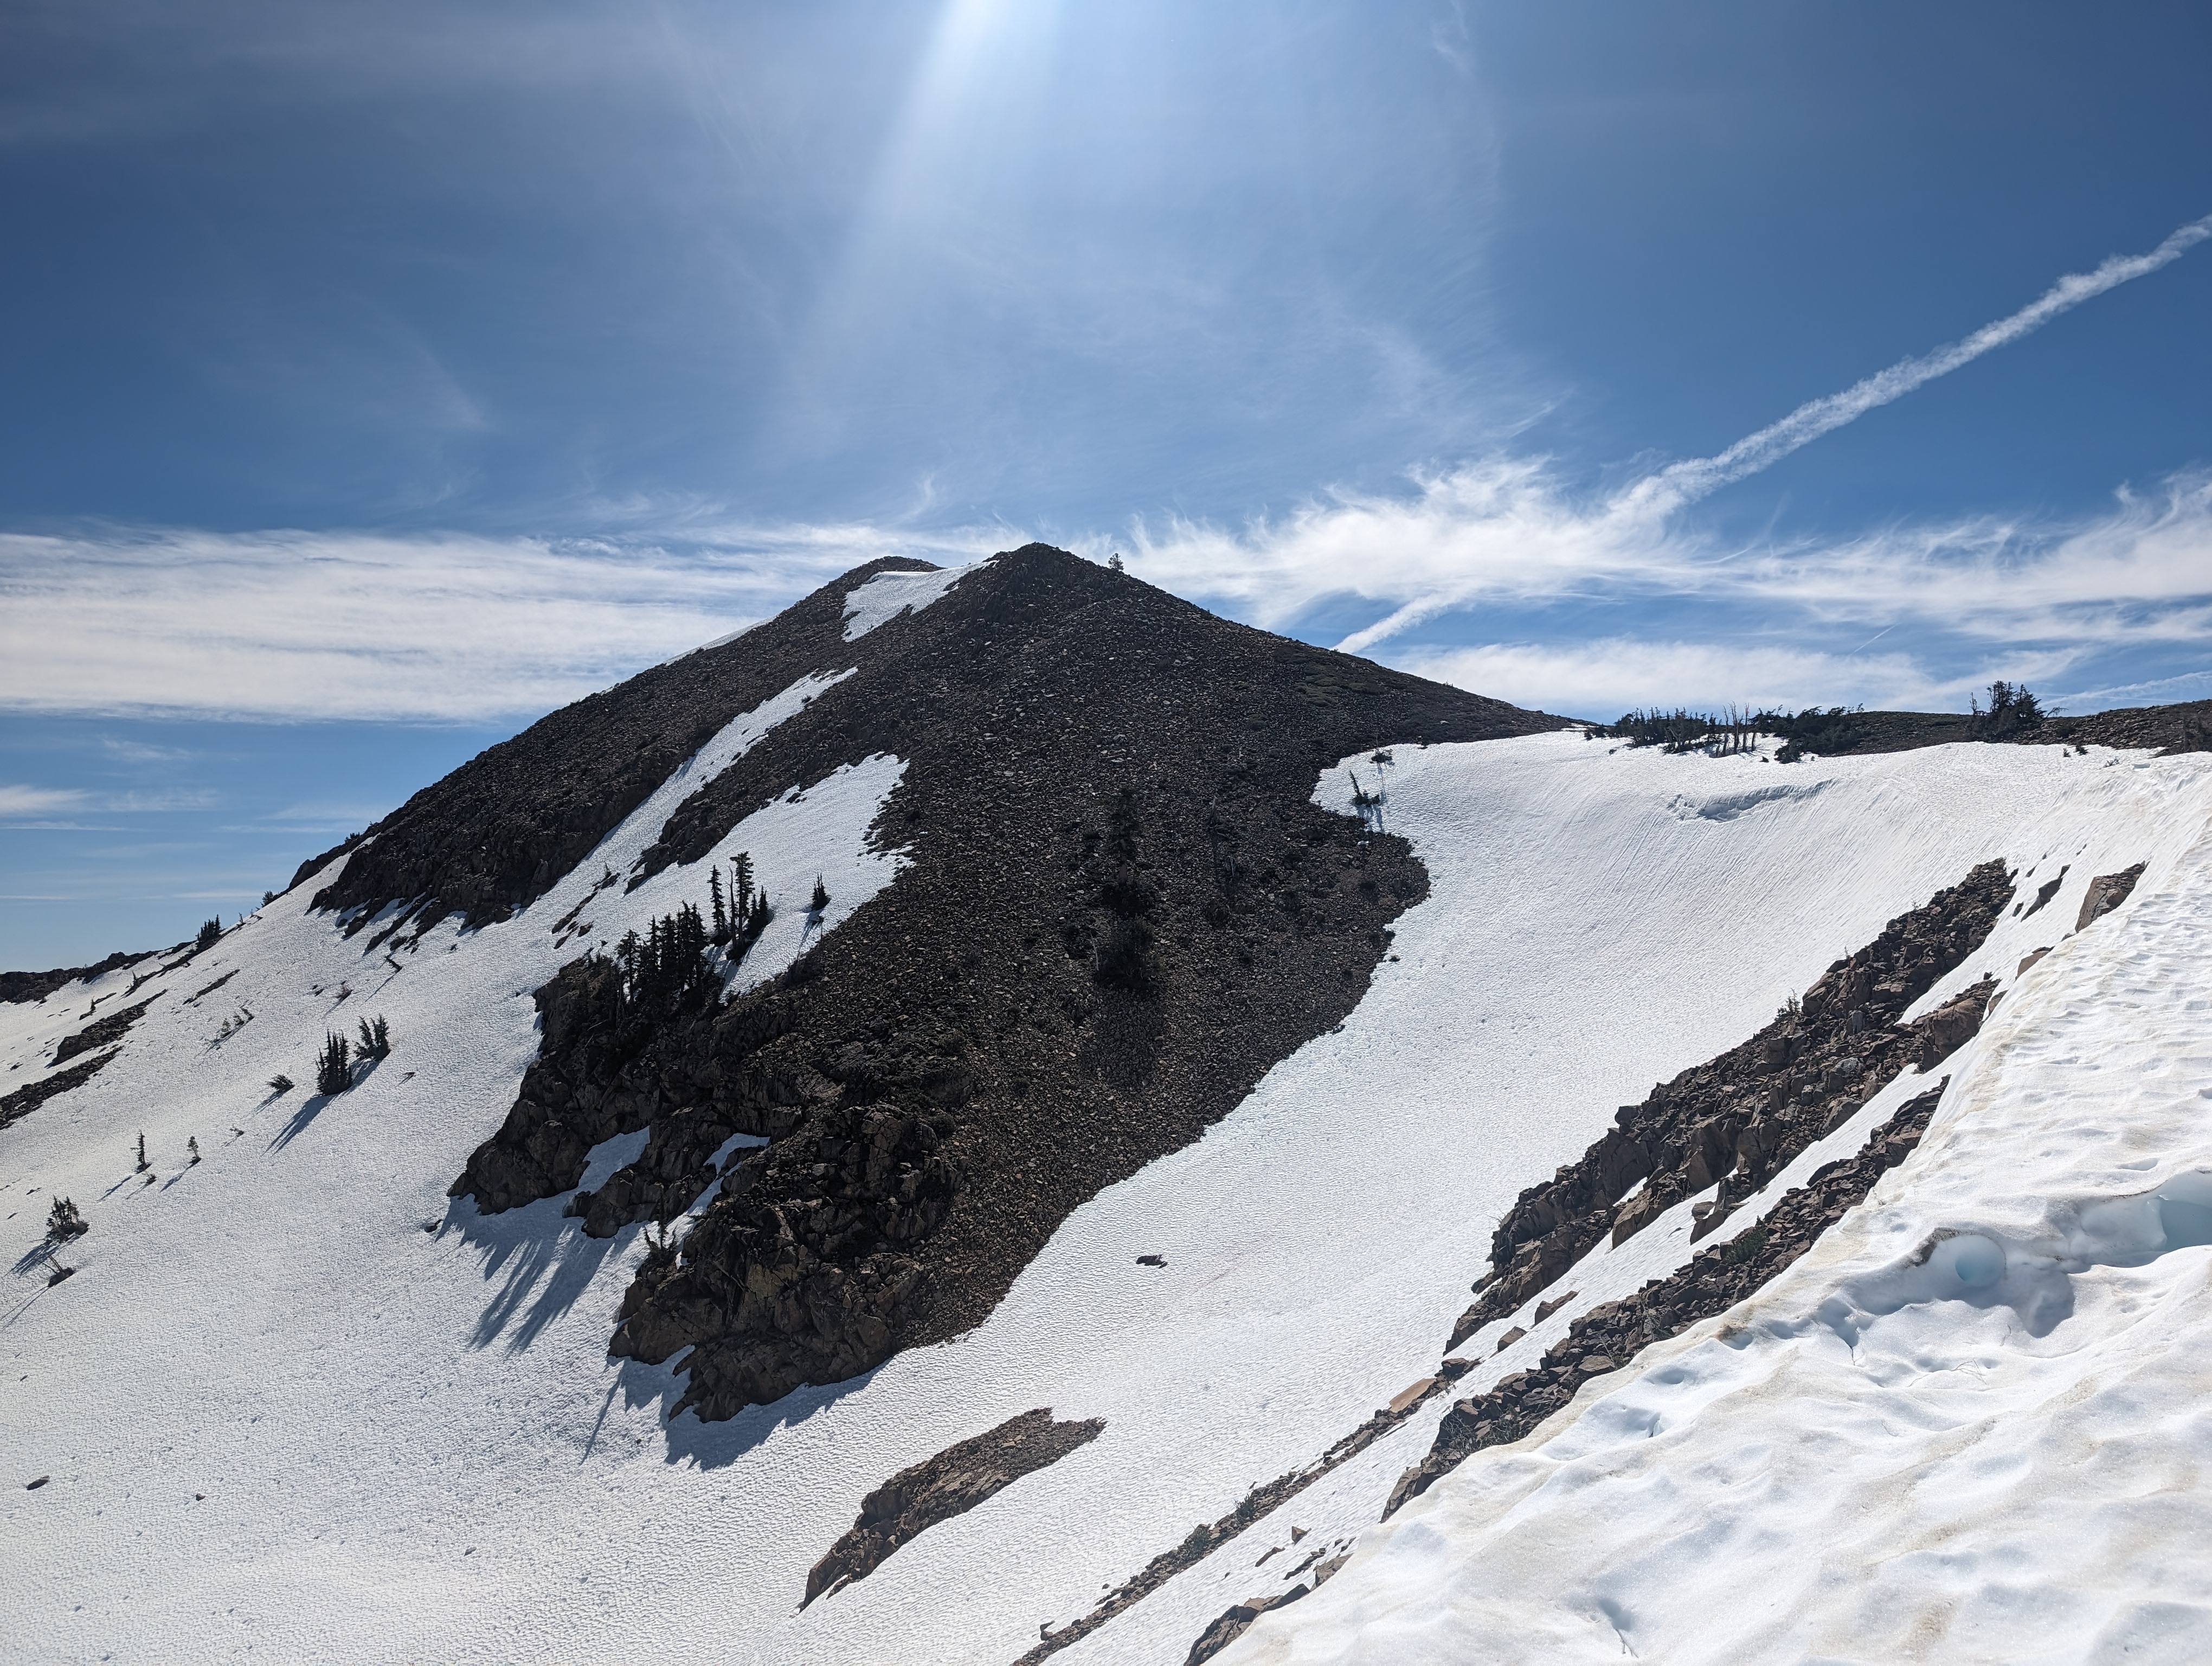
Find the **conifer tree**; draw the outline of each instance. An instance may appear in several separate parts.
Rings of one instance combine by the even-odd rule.
[[[753,866],[749,853],[740,852],[732,860],[732,921],[734,928],[742,931],[750,916],[754,878]]]
[[[189,1165],[197,1165],[201,1160],[201,1155],[197,1141],[196,1136],[188,1137],[187,1146]]]
[[[57,1196],[52,1200],[46,1233],[48,1242],[57,1244],[85,1233],[89,1228],[73,1201],[65,1196]]]
[[[204,951],[218,941],[222,933],[219,915],[203,923],[197,935],[194,945],[195,952]]]
[[[709,868],[709,885],[713,939],[717,945],[727,942],[730,934],[720,874],[719,866]]]
[[[344,1091],[350,1086],[349,1046],[346,1037],[330,1031],[326,1035],[326,1044],[318,1059],[317,1091],[328,1097]]]
[[[381,1060],[389,1055],[388,1030],[384,1018],[380,1014],[372,1021],[366,1017],[359,1021],[357,1050],[358,1056],[365,1060]]]
[[[831,899],[822,876],[818,873],[810,900],[810,910],[817,915],[827,907]]]
[[[144,1134],[143,1130],[138,1134],[136,1172],[145,1173],[150,1166],[147,1154]]]

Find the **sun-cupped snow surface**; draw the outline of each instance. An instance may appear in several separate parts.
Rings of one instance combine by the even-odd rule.
[[[2212,1656],[2212,797],[2201,758],[2153,763],[2092,845],[2132,824],[2147,873],[2125,909],[2069,937],[2079,904],[2006,923],[2006,953],[2039,935],[2054,952],[2019,975],[1977,1039],[1946,1066],[1953,1079],[1920,1148],[1802,1260],[1756,1297],[1598,1382],[1523,1443],[1478,1454],[1379,1529],[1328,1586],[1256,1624],[1228,1663],[1436,1663],[1480,1660],[2199,1662]]]
[[[1435,1363],[1503,1207],[1601,1132],[1617,1105],[1746,1037],[1833,958],[1989,856],[2067,881],[1950,982],[2057,945],[1999,1009],[2000,1031],[2137,906],[2063,942],[2089,876],[2148,859],[2145,897],[2173,881],[2176,818],[2205,813],[2199,763],[1978,746],[1790,766],[1608,751],[1571,734],[1397,751],[1386,815],[1430,865],[1431,896],[1406,914],[1370,993],[1341,1027],[1286,1061],[1207,1136],[1083,1206],[975,1333],[716,1425],[665,1416],[678,1378],[604,1353],[642,1233],[590,1241],[553,1200],[489,1219],[443,1189],[502,1116],[536,1045],[530,994],[568,954],[549,929],[571,913],[596,944],[704,888],[696,867],[669,869],[633,894],[589,887],[648,845],[693,770],[518,920],[470,934],[443,926],[393,961],[305,912],[303,886],[169,980],[185,994],[228,970],[255,1020],[217,1043],[218,1013],[157,1001],[106,1073],[6,1132],[0,1206],[19,1264],[0,1341],[0,1429],[20,1485],[0,1488],[12,1554],[0,1577],[0,1645],[24,1660],[690,1658],[774,1663],[1007,1663],[1261,1481],[1306,1463]],[[1428,1445],[1437,1407],[1062,1657],[1176,1665],[1204,1622],[1324,1545],[1373,1525],[1392,1480]],[[903,1546],[869,1577],[799,1612],[806,1572],[892,1473],[1036,1406],[1107,1422],[1100,1438]],[[836,923],[895,868],[864,835],[901,766],[879,758],[766,806],[729,838],[787,897],[824,872]],[[301,1079],[325,1027],[381,1012],[392,1021],[392,1056],[335,1100],[260,1086],[277,1069]],[[75,1196],[94,1228],[61,1256],[78,1274],[52,1288],[34,1246],[53,1191]],[[790,907],[755,952],[769,970],[796,950],[807,917]],[[1313,1529],[1297,1552],[1251,1565],[1295,1524]],[[1662,1259],[1671,1219],[1623,1247]],[[131,1171],[138,1128],[147,1128],[154,1183]],[[1318,790],[1340,807],[1351,789],[1338,770]],[[1285,1615],[1331,1597],[1360,1562]]]
[[[910,610],[918,611],[931,605],[975,569],[972,564],[924,572],[888,571],[877,574],[847,593],[843,638],[850,642]]]

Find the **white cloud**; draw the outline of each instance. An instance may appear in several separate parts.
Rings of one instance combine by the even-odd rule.
[[[0,784],[0,817],[44,815],[84,806],[89,795],[80,790],[39,787],[32,786]]]
[[[1323,606],[1354,599],[1395,609],[1338,645],[1359,653],[1443,613],[1486,603],[1528,604],[1575,598],[1669,598],[1757,605],[1778,629],[1793,621],[1888,626],[1908,622],[1989,642],[2186,642],[2212,636],[2212,478],[2179,477],[2149,496],[2124,489],[2106,513],[2064,523],[1977,520],[1885,528],[1850,540],[1746,548],[1693,528],[1654,525],[1578,502],[1540,460],[1498,459],[1420,478],[1405,497],[1341,495],[1237,532],[1181,522],[1157,535],[1140,526],[1131,547],[1136,570],[1156,583],[1230,604],[1278,628]]]
[[[0,536],[0,707],[23,711],[194,714],[288,719],[356,718],[449,722],[540,713],[757,619],[837,573],[884,553],[917,553],[961,561],[1005,545],[1003,532],[924,539],[865,526],[808,526],[762,532],[691,530],[680,553],[655,544],[282,533],[235,536],[182,532],[73,537]]]

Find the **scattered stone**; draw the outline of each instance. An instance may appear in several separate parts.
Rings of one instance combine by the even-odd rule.
[[[2049,945],[2035,949],[2020,961],[2015,970],[2015,976],[2023,974],[2051,952]]]
[[[1439,1379],[1435,1376],[1422,1377],[1395,1395],[1389,1403],[1389,1411],[1394,1414],[1400,1414],[1425,1396]]]
[[[26,1483],[26,1490],[38,1490],[48,1485],[51,1480],[50,1475],[42,1475]]]
[[[1578,1291],[1570,1291],[1559,1296],[1538,1304],[1533,1316],[1533,1323],[1540,1325],[1553,1314],[1578,1297]]]
[[[1165,1258],[1162,1256],[1155,1254],[1146,1254],[1136,1257],[1137,1265],[1157,1268],[1164,1268],[1167,1264]]]

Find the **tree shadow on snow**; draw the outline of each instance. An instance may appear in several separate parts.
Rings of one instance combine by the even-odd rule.
[[[282,1150],[307,1129],[325,1109],[343,1095],[316,1092],[307,1096],[283,1128],[273,1137],[267,1149],[272,1152]],[[372,1058],[365,1062],[355,1064],[350,1083],[345,1091],[349,1092],[368,1082],[384,1061]]]
[[[336,1096],[316,1093],[307,1097],[287,1122],[272,1138],[267,1148],[271,1152],[281,1151],[301,1134],[332,1101]]]
[[[482,1259],[484,1279],[497,1285],[471,1335],[471,1347],[480,1349],[501,1342],[510,1353],[524,1352],[552,1324],[578,1303],[607,1262],[641,1228],[626,1227],[610,1238],[592,1238],[582,1232],[582,1220],[562,1216],[570,1193],[493,1215],[484,1215],[469,1198],[453,1201],[438,1234],[454,1229]],[[607,1327],[611,1335],[617,1291],[609,1304]]]

